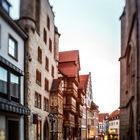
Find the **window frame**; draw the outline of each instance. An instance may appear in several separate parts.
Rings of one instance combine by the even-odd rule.
[[[48,72],[49,70],[49,59],[46,55],[45,60],[45,68]]]
[[[21,90],[21,76],[15,72],[13,71],[12,71],[4,66],[0,66],[2,68],[6,70],[7,72],[7,87],[6,85],[7,89],[6,93],[0,92],[0,97],[6,98],[7,99],[11,101],[18,102],[19,104],[21,96],[20,94],[21,94],[20,88]],[[10,81],[11,75],[11,74],[16,75],[14,76],[18,77],[18,97],[16,97],[12,96],[10,88],[11,79]]]
[[[36,70],[36,85],[37,83],[40,87],[41,86],[41,82],[42,76],[41,78],[41,73],[37,68]]]
[[[50,18],[47,14],[47,27],[50,32]]]
[[[8,40],[8,55],[14,59],[14,60],[18,61],[18,43],[16,39],[11,35],[9,33]],[[15,52],[15,56],[13,56],[10,52],[10,48],[9,50],[10,46],[9,42],[10,38],[14,43],[15,44],[14,48],[15,46],[14,52],[15,50],[14,54]]]
[[[41,63],[42,63],[42,50],[38,45],[38,53],[37,51],[38,55],[38,62]]]
[[[39,95],[39,93],[35,91],[34,100],[34,105],[36,108],[41,109],[42,107],[42,97],[40,93]],[[39,101],[40,98],[40,103]]]
[[[44,27],[43,32],[43,40],[46,45],[47,45],[47,31]]]
[[[44,111],[50,112],[49,111],[49,100],[45,97],[44,96],[44,100],[43,107]]]
[[[46,77],[45,79],[45,83],[44,87],[45,91],[48,91],[49,93],[49,81]],[[46,87],[46,85],[47,85],[47,86]]]
[[[52,41],[50,37],[49,39],[49,49],[52,54]]]

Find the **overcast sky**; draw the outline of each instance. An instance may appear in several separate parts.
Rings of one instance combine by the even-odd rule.
[[[120,23],[119,18],[122,12],[124,4],[124,0],[50,0],[51,4],[53,5],[53,9],[55,14],[55,23],[58,29],[61,34],[60,41],[60,51],[71,50],[79,50],[80,52],[81,70],[80,74],[87,74],[91,71],[92,77],[93,97],[94,101],[99,107],[100,112],[111,112],[119,107],[120,88],[119,73],[120,68],[119,67],[119,62],[118,60],[120,56]],[[15,2],[19,0],[8,0],[12,2]],[[17,10],[18,6],[14,4]],[[16,16],[15,11],[13,15]]]

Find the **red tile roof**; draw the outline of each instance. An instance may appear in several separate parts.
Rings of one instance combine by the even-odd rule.
[[[80,87],[78,88],[84,88],[82,89],[86,90],[88,79],[89,75],[80,75]]]
[[[77,73],[77,68],[74,66],[69,65],[59,64],[58,69],[59,67],[60,72],[69,77],[76,77]]]
[[[59,52],[59,62],[68,62],[77,61],[79,58],[79,51],[77,50],[73,50],[71,51],[67,51]]]
[[[109,116],[109,113],[100,113],[99,116],[99,122],[103,122],[103,121],[105,118],[105,116]]]
[[[114,118],[119,117],[120,111],[118,108],[117,110],[113,111],[109,116],[109,120],[113,120]]]
[[[58,67],[61,73],[69,77],[76,77],[77,75],[78,74],[79,74],[80,67],[79,52],[78,50],[71,50],[73,51],[69,51],[59,52],[59,63]]]

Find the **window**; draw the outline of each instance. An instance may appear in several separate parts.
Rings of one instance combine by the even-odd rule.
[[[44,111],[47,111],[48,113],[49,109],[49,100],[46,98],[44,98]]]
[[[10,93],[11,97],[18,98],[19,98],[19,77],[11,73],[10,76]]]
[[[47,17],[47,27],[49,31],[50,29],[50,19],[48,15]]]
[[[0,68],[0,92],[6,94],[7,94],[7,70],[1,67]]]
[[[53,78],[54,76],[54,66],[52,66],[52,74],[51,72]]]
[[[7,98],[16,102],[19,102],[20,88],[20,77],[15,74],[11,73],[11,71],[9,71],[2,67],[0,67],[0,96],[5,97],[3,98]],[[8,95],[9,93],[9,97]]]
[[[40,110],[41,108],[41,95],[39,93],[35,92],[35,107],[39,108]]]
[[[18,50],[17,45],[17,41],[13,38],[10,36],[9,35],[8,44],[8,52],[10,56],[17,60],[17,52]]]
[[[52,51],[52,41],[49,37],[49,49],[51,53]]]
[[[48,79],[45,78],[45,91],[49,91],[49,83]]]
[[[43,35],[43,39],[45,43],[46,45],[47,43],[47,32],[45,28],[44,27]]]
[[[42,50],[39,46],[38,48],[38,60],[41,64],[42,62]]]
[[[48,72],[49,70],[49,60],[47,56],[46,55],[45,67]]]
[[[37,124],[34,125],[34,128],[35,140],[41,140],[41,136],[42,130],[41,128],[42,128],[41,125],[42,127],[42,123],[41,120],[37,119]]]
[[[41,72],[37,70],[36,71],[36,83],[41,86]]]
[[[37,32],[39,33],[40,27],[40,7],[41,3],[40,5],[40,0],[36,0],[36,5],[35,6],[36,8],[35,13],[36,27]]]
[[[0,26],[0,49],[1,47],[1,24]]]

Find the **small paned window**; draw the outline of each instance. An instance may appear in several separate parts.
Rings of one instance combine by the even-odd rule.
[[[36,71],[36,83],[41,86],[41,72],[37,70]]]
[[[49,80],[45,78],[45,91],[49,91]]]
[[[38,48],[38,60],[41,64],[42,62],[42,50],[39,46]]]
[[[49,71],[49,60],[47,56],[46,55],[45,66],[46,70]]]
[[[10,95],[15,98],[19,98],[19,77],[11,73],[10,76]]]
[[[17,42],[13,37],[9,36],[8,43],[8,52],[10,56],[17,60],[18,54],[18,49]]]
[[[46,98],[44,98],[44,111],[47,111],[48,113],[49,109],[49,100]]]
[[[47,43],[47,32],[45,28],[44,27],[43,35],[43,39],[45,43],[46,45]]]
[[[49,37],[49,49],[51,53],[52,51],[52,41]]]
[[[47,17],[47,27],[49,31],[50,29],[50,19],[48,15]]]
[[[40,110],[41,108],[41,95],[39,93],[35,92],[35,107],[39,108]]]
[[[0,92],[6,94],[7,94],[7,83],[8,85],[7,78],[7,70],[1,67],[0,68]]]

